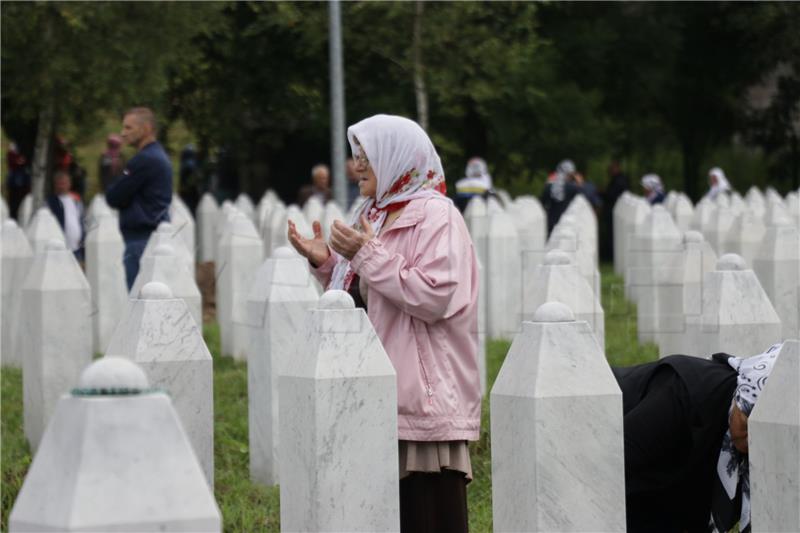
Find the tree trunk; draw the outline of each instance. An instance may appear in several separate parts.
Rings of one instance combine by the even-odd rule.
[[[422,55],[422,22],[424,7],[424,2],[421,0],[416,1],[416,11],[414,20],[413,37],[414,82],[418,120],[423,129],[427,130],[429,125],[428,110],[428,101],[424,75],[424,67]]]
[[[52,140],[54,135],[55,117],[55,104],[53,98],[45,100],[44,107],[40,110],[37,131],[36,142],[33,155],[32,184],[33,205],[34,211],[44,205],[46,184],[50,169],[51,149]]]

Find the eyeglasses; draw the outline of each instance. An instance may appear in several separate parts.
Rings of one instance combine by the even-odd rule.
[[[358,153],[354,155],[354,161],[357,166],[362,166],[367,167],[370,163],[365,153],[362,148]]]

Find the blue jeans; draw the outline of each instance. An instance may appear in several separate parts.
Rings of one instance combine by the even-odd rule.
[[[123,259],[125,269],[127,285],[129,292],[132,287],[139,272],[140,260],[149,239],[145,238],[141,239],[126,240],[125,245],[125,251]]]

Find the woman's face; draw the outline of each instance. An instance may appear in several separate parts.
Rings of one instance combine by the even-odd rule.
[[[377,191],[377,178],[371,165],[360,145],[356,142],[357,146],[359,146],[360,152],[354,156],[355,170],[358,177],[358,186],[361,195],[370,198],[375,198]]]

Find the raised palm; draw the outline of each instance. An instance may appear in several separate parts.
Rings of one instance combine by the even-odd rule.
[[[288,238],[290,243],[300,254],[308,259],[313,265],[318,266],[322,265],[330,257],[330,250],[322,234],[320,221],[314,221],[312,225],[314,236],[311,240],[300,235],[294,223],[290,220],[288,222]]]

